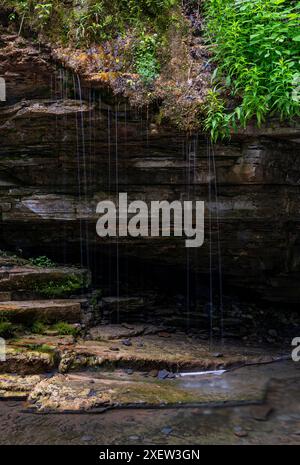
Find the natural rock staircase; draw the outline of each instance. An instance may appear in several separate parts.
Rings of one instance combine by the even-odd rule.
[[[82,319],[82,313],[88,301],[80,297],[76,298],[70,298],[74,293],[77,295],[88,287],[90,282],[90,277],[88,271],[75,268],[56,267],[54,268],[41,268],[36,266],[32,266],[25,262],[17,263],[12,260],[0,260],[0,318],[16,323],[20,323],[28,325],[32,324],[36,321],[40,321],[49,324],[60,322],[71,323],[80,323]]]

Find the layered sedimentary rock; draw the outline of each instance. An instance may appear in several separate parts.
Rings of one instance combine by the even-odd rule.
[[[118,192],[127,192],[130,200],[204,200],[206,204],[205,242],[203,248],[186,251],[184,238],[121,238],[117,246],[119,256],[133,256],[147,263],[167,264],[175,267],[185,267],[188,259],[189,268],[202,275],[208,275],[210,259],[209,249],[212,242],[213,268],[218,268],[218,239],[217,216],[220,221],[220,235],[224,278],[227,284],[247,290],[252,289],[261,297],[267,300],[298,303],[300,298],[300,243],[299,239],[300,219],[299,201],[300,164],[299,157],[300,127],[296,123],[286,124],[271,120],[260,130],[250,127],[233,136],[229,142],[216,144],[212,149],[203,134],[187,135],[168,127],[156,125],[151,116],[151,111],[138,111],[129,107],[123,99],[113,98],[107,90],[95,91],[77,76],[60,68],[53,62],[49,51],[40,49],[18,37],[3,35],[1,39],[0,60],[0,73],[7,81],[7,101],[0,106],[0,184],[1,242],[8,248],[55,250],[65,250],[83,255],[105,254],[109,246],[116,247],[116,239],[100,239],[96,233],[96,206],[99,201],[108,199],[116,200]],[[209,216],[213,219],[211,235],[209,231]],[[214,195],[217,183],[218,196]]]

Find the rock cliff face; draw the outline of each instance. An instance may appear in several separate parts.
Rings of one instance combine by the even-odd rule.
[[[37,250],[63,251],[70,256],[80,253],[92,265],[94,254],[116,253],[121,257],[135,257],[145,264],[167,264],[175,269],[187,267],[202,276],[208,275],[210,259],[209,249],[212,242],[213,267],[217,269],[218,241],[217,216],[220,221],[220,234],[224,279],[228,286],[239,287],[247,292],[253,289],[262,299],[297,304],[300,299],[300,211],[299,207],[300,173],[299,145],[300,141],[300,126],[272,121],[259,130],[250,127],[236,135],[227,143],[220,143],[211,149],[203,133],[189,136],[168,127],[158,126],[151,121],[151,112],[139,111],[129,107],[124,100],[112,97],[106,89],[96,91],[79,78],[52,61],[50,51],[39,48],[15,36],[1,35],[0,40],[0,75],[5,78],[7,86],[7,102],[0,104],[0,188],[1,242],[4,247]],[[121,239],[118,244],[106,239],[100,239],[96,234],[96,205],[100,200],[115,199],[117,192],[127,192],[130,200],[172,200],[189,199],[206,201],[206,236],[204,246],[198,250],[185,248],[183,239],[173,238]],[[212,231],[209,235],[209,219],[212,215]],[[215,194],[215,183],[218,187],[218,199]]]

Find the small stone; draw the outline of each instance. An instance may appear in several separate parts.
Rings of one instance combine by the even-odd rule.
[[[160,370],[158,373],[157,377],[159,378],[157,379],[163,380],[169,377],[169,373],[170,375],[169,371],[165,370]]]
[[[85,442],[89,442],[93,440],[94,438],[91,436],[86,436],[88,435],[84,436],[81,438],[81,441]]]
[[[213,352],[212,357],[217,358],[221,358],[224,356],[222,355],[224,354],[220,353],[216,352],[218,353],[214,353]]]
[[[116,352],[120,350],[118,347],[110,347],[109,350],[112,351]]]
[[[137,436],[133,436],[135,435],[131,436],[128,438],[130,442],[131,441],[138,441],[139,439],[139,437]]]
[[[238,426],[234,428],[234,433],[237,437],[241,438],[249,436],[248,435],[247,431],[243,430],[240,426]]]
[[[122,341],[122,344],[127,347],[133,346],[132,345],[132,343],[130,339],[126,339]]]
[[[126,369],[125,372],[127,375],[131,375],[135,372],[131,369]]]
[[[164,427],[161,431],[162,433],[166,435],[170,435],[173,431],[174,430],[170,427]]]

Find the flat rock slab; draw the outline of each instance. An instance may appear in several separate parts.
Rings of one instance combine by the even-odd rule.
[[[132,325],[128,324],[119,325],[115,324],[110,324],[108,325],[103,325],[94,327],[89,330],[89,336],[90,340],[107,341],[130,338],[136,337],[151,333],[159,332],[159,330],[151,325],[140,324],[136,324]]]
[[[18,351],[22,350],[25,356],[27,350],[31,351],[34,346],[43,346],[51,347],[57,354],[59,363],[57,367],[62,374],[71,371],[76,371],[87,368],[101,369],[112,368],[124,368],[142,371],[159,370],[168,370],[175,373],[183,371],[191,371],[214,370],[237,367],[246,365],[268,363],[280,359],[282,354],[273,350],[263,348],[252,348],[235,345],[231,345],[227,347],[214,346],[213,351],[207,341],[194,340],[184,335],[170,334],[167,340],[157,334],[152,334],[131,338],[130,340],[114,339],[100,341],[82,340],[74,342],[72,337],[67,337],[36,335],[26,336],[10,343],[9,347]]]
[[[55,352],[50,347],[44,346],[33,346],[32,347],[22,348],[8,346],[6,353],[6,361],[2,361],[0,364],[0,373],[24,375],[27,375],[50,372],[54,370],[56,365],[55,358]]]
[[[237,367],[248,365],[270,363],[281,358],[282,353],[262,348],[247,348],[236,345],[224,348],[216,346],[212,350],[206,341],[193,340],[186,336],[174,333],[165,338],[153,334],[134,337],[129,340],[117,339],[103,341],[79,340],[75,342],[72,336],[36,335],[25,336],[9,343],[8,347],[12,352],[10,358],[11,372],[20,373],[14,365],[14,357],[18,358],[20,352],[22,353],[25,361],[27,352],[31,354],[33,348],[49,348],[55,355],[55,368],[62,373],[77,371],[88,368],[104,370],[114,368],[124,368],[137,371],[166,370],[172,372],[214,370]],[[24,364],[22,373],[24,373],[24,367],[30,367],[30,361]],[[41,373],[41,371],[29,372],[32,373]]]
[[[215,346],[212,351],[207,342],[192,339],[183,335],[170,334],[168,338],[163,338],[153,334],[130,339],[130,345],[124,344],[123,340],[97,341],[80,341],[74,344],[71,354],[64,354],[61,365],[67,370],[76,370],[83,367],[104,367],[109,366],[131,368],[139,370],[164,369],[176,372],[184,370],[214,370],[246,365],[256,363],[270,363],[282,355],[273,351],[264,351],[260,348],[247,348],[239,346],[231,346],[227,348]]]
[[[4,316],[9,320],[15,322],[31,322],[35,320],[41,320],[50,323],[61,321],[72,323],[80,322],[81,318],[81,306],[84,301],[82,300],[35,300],[31,301],[18,301],[0,302],[0,315]]]
[[[42,268],[34,266],[18,266],[15,265],[11,266],[4,266],[0,267],[0,291],[34,291],[38,292],[41,289],[48,283],[52,285],[58,285],[65,282],[69,279],[72,278],[77,280],[79,284],[79,288],[84,288],[88,286],[90,282],[90,274],[87,270],[76,268],[67,268],[63,267],[53,268]]]
[[[29,394],[32,390],[44,377],[39,375],[27,376],[22,376],[10,374],[0,374],[0,400],[11,400],[15,399],[20,400],[26,400]]]
[[[176,406],[219,405],[226,403],[262,402],[264,395],[264,386],[260,386],[254,391],[240,394],[235,391],[223,390],[212,392],[208,389],[195,388],[181,382],[181,380],[165,381],[138,379],[120,379],[106,378],[96,379],[80,374],[70,375],[56,375],[50,379],[46,379],[37,384],[30,393],[28,399],[30,406],[38,412],[58,412],[56,413],[95,411],[110,408],[163,408]]]
[[[300,378],[300,366],[295,364],[291,361],[286,361],[267,365],[250,366],[227,372],[222,375],[208,375],[168,380],[149,379],[139,373],[128,374],[122,370],[97,373],[89,372],[58,375],[35,384],[28,397],[30,407],[39,412],[55,412],[60,413],[94,411],[110,408],[159,408],[197,406],[212,406],[256,404],[253,410],[254,419],[265,420],[270,413],[270,409],[263,405],[270,380],[285,380],[291,376]]]

